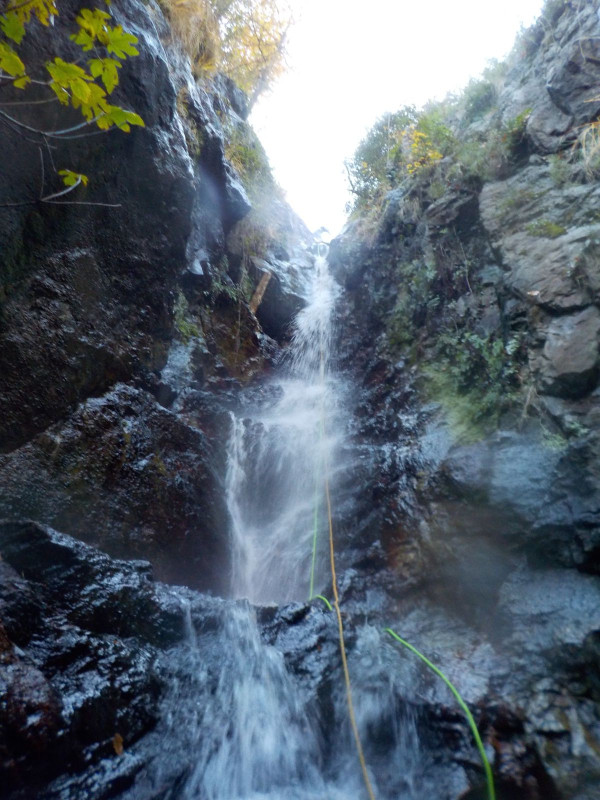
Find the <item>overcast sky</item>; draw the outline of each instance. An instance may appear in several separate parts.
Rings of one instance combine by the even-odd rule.
[[[324,225],[335,235],[345,220],[344,207],[348,197],[343,163],[378,117],[407,104],[423,105],[428,99],[443,98],[448,92],[461,89],[471,77],[479,75],[489,59],[501,58],[509,52],[521,24],[529,25],[539,13],[543,0],[506,0],[491,2],[484,0],[312,0],[289,0],[297,20],[289,36],[289,71],[257,105],[250,118],[267,151],[277,179],[286,192],[288,201],[312,230]]]

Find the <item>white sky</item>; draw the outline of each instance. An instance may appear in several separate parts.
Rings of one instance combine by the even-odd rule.
[[[288,38],[289,70],[269,94],[259,100],[250,119],[265,147],[278,181],[286,192],[288,201],[312,230],[324,225],[334,234],[340,231],[345,219],[344,207],[348,197],[343,163],[379,116],[407,104],[423,105],[428,99],[443,98],[448,92],[460,90],[471,77],[478,76],[491,58],[502,58],[508,53],[521,24],[529,25],[539,13],[544,0],[383,0],[289,0],[297,20]]]

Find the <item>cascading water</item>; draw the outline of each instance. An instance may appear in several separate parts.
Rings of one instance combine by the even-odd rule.
[[[337,641],[336,619],[318,604],[306,611],[314,628],[300,651],[321,651],[320,636],[328,659],[312,666],[327,677],[325,709],[315,686],[287,668],[281,650],[261,639],[254,607],[302,601],[330,587],[324,486],[325,472],[335,486],[336,458],[342,438],[342,386],[329,372],[332,312],[337,291],[322,254],[317,260],[307,306],[297,316],[289,353],[280,377],[271,383],[268,403],[246,408],[243,416],[232,415],[227,457],[226,493],[231,520],[232,560],[232,600],[210,600],[209,612],[187,612],[189,637],[176,658],[165,663],[172,689],[164,704],[162,728],[156,732],[164,755],[140,783],[130,800],[151,796],[172,800],[353,800],[367,796],[349,723]],[[355,712],[377,800],[422,800],[435,794],[435,788],[425,774],[414,718],[402,701],[398,680],[400,659],[393,647],[383,641],[380,629],[364,624],[352,634],[355,641],[348,661],[355,685]]]
[[[309,598],[314,534],[323,528],[322,509],[323,464],[333,465],[339,433],[337,418],[336,384],[329,372],[332,310],[336,295],[336,286],[329,274],[325,255],[317,256],[314,278],[307,305],[297,316],[284,374],[271,387],[276,400],[270,407],[253,409],[242,418],[232,416],[232,427],[228,450],[226,490],[232,525],[232,594],[258,604],[278,603]],[[325,571],[319,568],[318,579],[325,580]],[[320,558],[315,566],[322,567]]]

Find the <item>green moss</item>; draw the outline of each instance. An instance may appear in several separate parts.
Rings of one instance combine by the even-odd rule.
[[[202,335],[198,326],[194,320],[190,318],[189,306],[184,294],[179,289],[174,306],[174,325],[185,345],[193,338],[198,338]]]
[[[251,200],[259,201],[263,193],[274,187],[274,181],[266,154],[259,140],[250,127],[246,125],[232,128],[226,132],[225,153],[227,159],[238,173]]]
[[[180,117],[182,118],[186,143],[190,154],[196,161],[200,158],[204,145],[204,135],[202,130],[192,118],[189,112],[189,95],[186,87],[179,89],[176,100],[176,106]]]
[[[539,197],[539,193],[533,191],[528,189],[513,189],[498,203],[499,218],[501,222],[506,222],[508,218],[512,216],[515,211],[535,201]]]
[[[518,353],[521,343],[520,337],[514,337],[505,344],[502,339],[491,336],[484,337],[466,329],[441,334],[436,344],[434,360],[435,364],[426,370],[427,392],[432,399],[440,403],[444,409],[456,437],[463,441],[474,441],[497,427],[501,414],[513,406],[518,396]]]
[[[555,451],[563,451],[568,445],[568,440],[562,433],[552,432],[545,428],[543,428],[542,443],[547,449]]]
[[[529,234],[536,237],[545,238],[556,238],[566,233],[567,229],[563,226],[546,219],[538,219],[526,226],[526,229]]]
[[[561,188],[567,185],[571,182],[571,176],[572,170],[571,165],[565,156],[561,154],[554,154],[549,157],[549,170],[551,179],[557,187]]]

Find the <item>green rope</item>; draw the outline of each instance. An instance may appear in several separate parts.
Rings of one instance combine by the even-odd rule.
[[[315,483],[314,517],[313,532],[312,557],[310,577],[309,596],[309,601],[313,599],[314,595],[314,588],[316,568],[318,528],[319,504],[319,492],[321,480],[321,465],[319,459],[319,467],[316,474]],[[323,417],[324,411],[322,410],[321,418],[319,428],[320,437],[319,438],[321,445],[324,437],[324,424]]]
[[[309,601],[313,599],[314,595],[314,587],[316,564],[318,525],[319,501],[320,475],[317,474],[315,482],[314,522],[313,534],[312,560],[310,578]]]
[[[492,769],[489,762],[475,721],[469,709],[456,688],[442,671],[438,668],[413,646],[399,636],[390,628],[386,628],[385,631],[404,646],[420,658],[433,672],[440,677],[449,688],[455,697],[459,705],[465,714],[473,735],[482,760],[487,782],[488,796],[488,800],[496,800],[495,790]]]
[[[333,608],[331,604],[327,598],[322,595],[318,594],[320,595],[315,595],[314,598],[310,598],[313,599],[321,599],[326,605],[329,611],[333,611]]]

